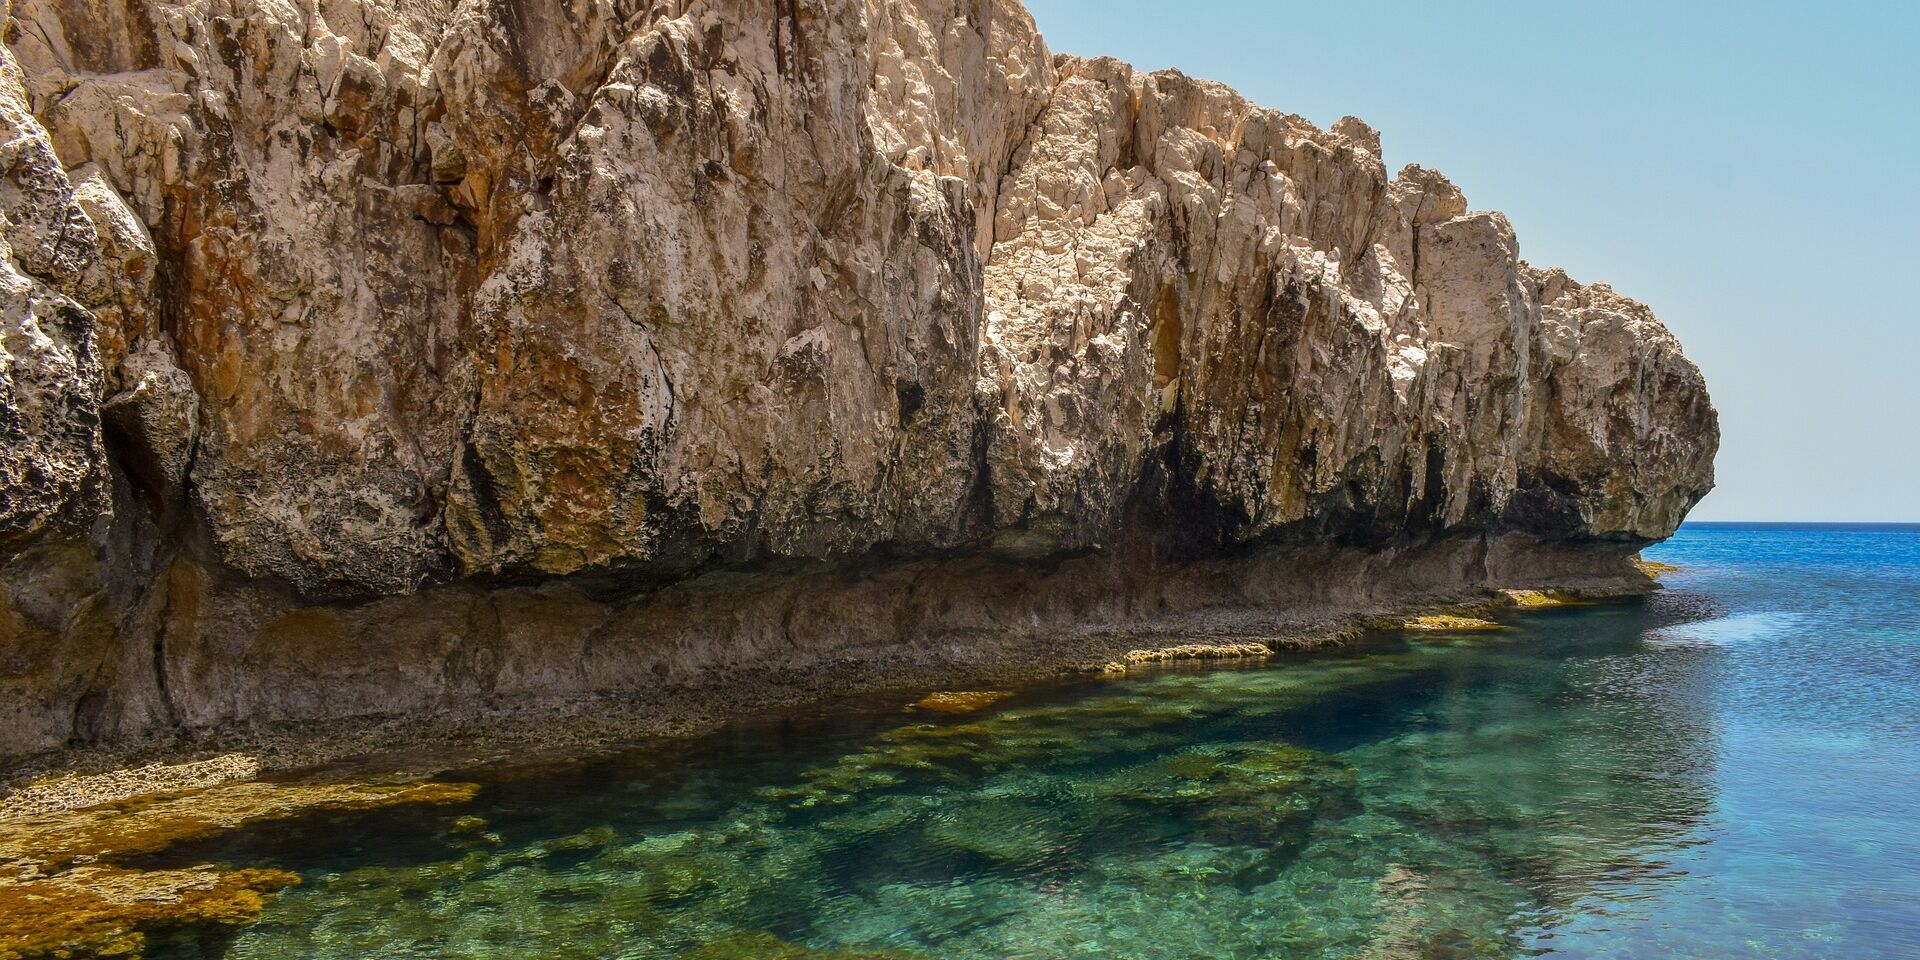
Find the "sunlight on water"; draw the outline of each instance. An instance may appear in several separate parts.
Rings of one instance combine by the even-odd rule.
[[[1657,628],[1646,633],[1649,644],[1670,644],[1677,645],[1700,644],[1721,646],[1772,640],[1790,632],[1802,620],[1797,615],[1779,612],[1755,612]]]
[[[404,809],[275,826],[176,854],[184,859],[284,866],[305,876],[230,946],[231,958],[489,957],[766,958],[1421,958],[1514,957],[1909,958],[1920,956],[1920,622],[1920,534],[1692,528],[1650,555],[1685,567],[1655,599],[1515,616],[1516,629],[1469,637],[1380,635],[1335,653],[1279,657],[1259,668],[1180,669],[1020,694],[968,715],[901,714],[903,699],[835,708],[575,768],[493,772],[475,804],[450,810]]]

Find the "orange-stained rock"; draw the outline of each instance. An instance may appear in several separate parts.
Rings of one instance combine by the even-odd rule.
[[[795,3],[537,3],[20,0],[9,7],[0,106],[11,161],[1,182],[0,328],[0,755],[236,719],[297,719],[436,709],[516,691],[600,692],[660,682],[672,664],[757,662],[988,629],[1048,632],[1095,617],[1182,617],[1298,600],[1363,604],[1368,584],[1258,580],[1255,570],[1326,574],[1318,550],[1356,551],[1353,568],[1422,592],[1623,572],[1626,553],[1669,534],[1709,486],[1718,428],[1700,374],[1643,304],[1519,260],[1515,229],[1431,170],[1383,168],[1378,132],[1351,117],[1325,130],[1188,75],[1052,54],[1015,0],[801,0]],[[970,598],[908,564],[1014,563]],[[1152,608],[1095,588],[1183,583]],[[683,598],[718,593],[726,602],[687,614]],[[1218,577],[1175,576],[1213,559]]]

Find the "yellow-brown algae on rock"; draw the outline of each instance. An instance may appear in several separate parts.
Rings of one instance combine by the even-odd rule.
[[[1569,594],[1547,591],[1508,589],[1501,592],[1518,608],[1527,610],[1544,609],[1569,606],[1589,605],[1592,601]]]
[[[88,774],[68,774],[36,782],[20,788],[0,798],[0,821],[35,814],[88,807],[141,795],[194,789],[253,778],[261,772],[261,760],[248,754],[232,753],[204,760],[175,764],[154,763],[135,768]]]
[[[931,693],[906,707],[906,712],[925,711],[956,714],[974,712],[1013,695],[1013,691],[940,691]]]
[[[406,804],[454,804],[473,798],[477,783],[269,783],[249,781],[182,791],[134,796],[76,809],[58,809],[0,817],[0,918],[0,960],[85,956],[140,956],[148,933],[159,930],[243,925],[257,919],[269,894],[299,881],[296,875],[280,870],[223,870],[209,865],[183,869],[138,869],[115,862],[248,825],[322,811],[362,810]]]
[[[1263,657],[1271,655],[1272,650],[1263,644],[1251,642],[1216,644],[1188,644],[1156,649],[1134,650],[1127,653],[1125,659],[1128,664],[1137,664],[1192,659],[1218,659],[1249,657]]]
[[[84,858],[99,859],[157,852],[178,842],[199,839],[256,822],[284,819],[309,812],[366,810],[408,804],[451,804],[469,801],[479,789],[475,783],[350,784],[274,784],[255,781],[181,794],[143,796],[73,811],[64,811],[5,824],[7,833],[0,837],[0,861],[26,859],[60,867]]]
[[[256,921],[269,894],[298,882],[298,876],[285,871],[256,869],[221,871],[206,867],[177,870],[138,870],[107,866],[80,867],[48,876],[35,876],[16,865],[0,866],[0,914],[7,922],[0,929],[0,960],[83,956],[140,957],[149,932],[168,928],[238,926]]]
[[[483,817],[468,815],[456,819],[447,831],[450,836],[475,835],[485,833],[490,823]]]
[[[1631,561],[1634,567],[1647,576],[1657,579],[1665,574],[1678,571],[1680,567],[1676,565],[1659,561],[1648,560],[1635,556]]]
[[[1432,614],[1407,618],[1401,621],[1401,629],[1423,632],[1469,632],[1490,631],[1504,629],[1500,623],[1478,618],[1447,614]]]

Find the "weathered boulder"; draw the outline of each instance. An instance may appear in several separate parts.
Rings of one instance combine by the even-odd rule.
[[[1216,546],[1276,538],[1374,543],[1457,530],[1519,530],[1553,539],[1655,540],[1668,535],[1707,487],[1716,425],[1698,372],[1642,305],[1521,262],[1512,230],[1498,213],[1470,213],[1459,191],[1437,174],[1413,167],[1388,180],[1373,131],[1351,117],[1326,133],[1297,118],[1253,106],[1227,88],[1172,72],[1143,75],[1113,60],[1062,60],[1054,93],[1003,187],[990,263],[983,373],[995,395],[991,456],[995,517],[1014,524],[1031,549],[1073,548],[1112,537],[1122,508],[1139,496],[1143,462],[1161,459],[1159,498],[1174,521]]]
[[[979,631],[1034,631],[1145,615],[1100,592],[1158,590],[1164,616],[1602,573],[1671,531],[1709,486],[1717,429],[1700,375],[1643,305],[1522,262],[1512,228],[1427,169],[1386,175],[1376,132],[1350,117],[1326,132],[1203,80],[1051,54],[1013,0],[794,0],[777,4],[487,1],[16,0],[7,10],[0,118],[8,127],[0,301],[0,683],[34,701],[0,753],[180,724],[421,709],[493,694],[614,689],[658,681],[655,669]],[[1395,583],[1327,590],[1253,583],[1304,559]],[[823,583],[845,591],[839,614],[812,609]]]
[[[93,224],[81,205],[43,128],[31,115],[16,63],[0,60],[0,209],[0,561],[38,537],[81,532],[108,510],[100,410],[103,376],[95,318],[88,308],[101,301],[81,298],[100,253]]]

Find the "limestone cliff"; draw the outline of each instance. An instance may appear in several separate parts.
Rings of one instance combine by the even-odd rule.
[[[0,755],[236,719],[331,717],[661,683],[707,667],[1094,626],[1258,625],[1292,603],[1365,605],[1397,595],[1617,575],[1635,548],[1668,535],[1709,486],[1718,428],[1699,373],[1645,306],[1521,261],[1512,229],[1429,169],[1385,173],[1375,131],[1350,118],[1325,131],[1203,80],[1051,54],[1013,0],[314,0],[13,0],[0,91],[7,157],[0,185]]]

